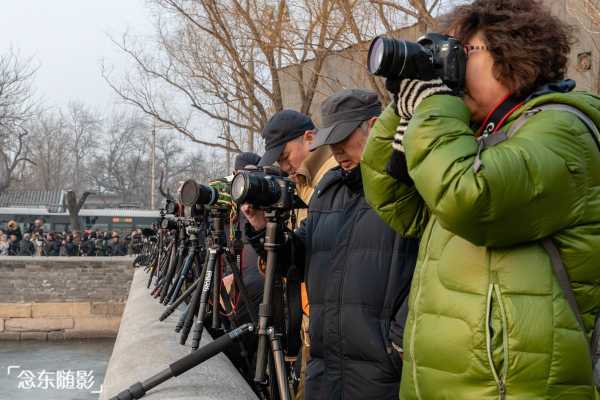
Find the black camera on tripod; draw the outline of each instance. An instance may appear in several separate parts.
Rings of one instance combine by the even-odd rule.
[[[201,184],[192,179],[186,180],[180,188],[180,200],[183,205],[190,208],[192,217],[203,216],[206,209],[214,209],[227,210],[231,208],[230,184],[227,178],[221,178],[210,181],[208,186]]]
[[[231,197],[237,204],[250,203],[254,208],[270,209],[289,210],[306,207],[302,200],[297,196],[295,183],[280,170],[273,167],[264,167],[257,169],[248,169],[238,172],[233,179],[231,186]]]
[[[439,78],[449,87],[458,92],[462,91],[464,87],[467,57],[462,44],[456,39],[450,36],[437,33],[429,33],[419,39],[416,43],[382,36],[376,37],[371,43],[368,54],[368,69],[371,74],[395,80],[406,79],[417,79],[427,81]]]
[[[213,187],[201,184],[192,179],[188,179],[182,184],[180,191],[180,201],[184,206],[191,207],[210,206],[216,204],[219,199],[219,192]]]

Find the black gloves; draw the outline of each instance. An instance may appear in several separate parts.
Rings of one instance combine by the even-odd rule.
[[[435,94],[452,94],[452,91],[439,79],[428,81],[424,81],[412,79],[405,79],[400,81],[392,80],[386,81],[386,89],[397,91],[394,97],[396,104],[396,111],[401,119],[397,127],[392,145],[393,149],[392,155],[386,169],[389,175],[406,184],[412,185],[413,183],[408,173],[402,140],[408,126],[410,120],[419,104],[426,98]]]

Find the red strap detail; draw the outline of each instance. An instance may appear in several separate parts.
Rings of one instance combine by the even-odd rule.
[[[525,101],[522,101],[513,107],[501,120],[494,130],[493,133],[497,132],[500,128],[512,114],[513,113],[523,105]]]
[[[493,113],[510,97],[510,93],[497,103],[495,107],[494,107],[489,111],[480,127],[480,128],[476,134],[477,137],[481,136],[483,130],[488,123]]]

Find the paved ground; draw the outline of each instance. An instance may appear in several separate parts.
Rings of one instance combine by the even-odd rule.
[[[146,287],[147,275],[139,268],[135,273],[116,342],[106,375],[101,400],[106,400],[139,381],[154,375],[176,360],[190,353],[191,336],[186,346],[179,345],[179,335],[173,332],[174,327],[180,315],[179,310],[162,323],[157,320],[165,308],[151,297]],[[229,360],[221,353],[183,374],[164,383],[148,392],[143,400],[256,400],[257,397]],[[200,345],[208,344],[212,339],[205,331]]]
[[[97,400],[99,391],[115,340],[109,340],[42,342],[29,341],[17,342],[0,341],[0,400]]]

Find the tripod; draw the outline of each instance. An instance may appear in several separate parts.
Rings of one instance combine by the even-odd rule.
[[[203,264],[202,261],[204,258],[202,243],[201,243],[199,235],[201,231],[201,228],[197,226],[189,226],[187,229],[187,233],[189,237],[189,250],[178,273],[180,274],[176,284],[167,296],[164,304],[173,304],[179,296],[182,287],[187,278],[189,272],[193,269],[194,265],[199,266]]]
[[[285,222],[289,215],[289,211],[275,210],[266,211],[267,225],[264,247],[267,253],[263,298],[259,308],[257,361],[254,380],[262,384],[268,384],[270,388],[271,399],[288,400],[292,398],[287,376],[281,340],[283,321],[283,282],[281,272],[277,267],[277,249],[281,248]],[[172,364],[161,372],[142,382],[137,382],[110,400],[125,400],[138,399],[144,396],[147,391],[176,376],[180,375],[224,350],[244,335],[254,331],[254,325],[250,323],[243,325],[220,337],[211,343],[202,347]],[[220,246],[217,241],[209,250],[209,260],[205,267],[207,275],[212,253],[215,258]],[[197,285],[194,294],[205,292],[203,288],[206,284],[206,278],[203,285]],[[190,303],[187,314],[193,316],[193,310]],[[199,312],[198,321],[202,317]],[[216,261],[212,260],[213,268]],[[214,230],[219,233],[219,228]]]
[[[207,311],[209,294],[212,289],[212,329],[219,329],[219,315],[218,310],[220,299],[226,297],[226,290],[221,291],[222,282],[221,277],[221,269],[216,266],[221,258],[232,272],[235,283],[239,289],[240,295],[249,312],[249,317],[253,324],[257,321],[253,311],[250,300],[234,255],[226,245],[225,222],[227,215],[227,209],[217,208],[211,208],[211,215],[212,229],[211,234],[212,244],[208,250],[208,258],[205,269],[202,274],[203,284],[196,286],[186,313],[186,317],[182,332],[181,344],[185,344],[193,323],[192,338],[192,351],[198,348],[204,327],[204,322]],[[194,325],[193,319],[197,309],[198,316]],[[225,304],[230,303],[225,300]]]
[[[168,292],[174,276],[179,265],[182,262],[185,249],[186,235],[186,231],[183,222],[179,222],[177,239],[174,240],[169,266],[164,277],[160,291],[160,302],[164,304],[168,303]]]

